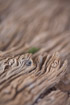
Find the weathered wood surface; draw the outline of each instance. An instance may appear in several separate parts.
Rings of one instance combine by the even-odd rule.
[[[70,105],[70,1],[68,0],[0,0],[0,105]],[[28,53],[28,50],[33,47],[35,47],[39,48],[39,51],[32,55],[32,54]]]

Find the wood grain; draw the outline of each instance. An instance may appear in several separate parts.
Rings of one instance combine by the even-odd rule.
[[[0,105],[70,105],[70,1],[68,0],[0,0]],[[35,47],[39,49],[40,50],[33,54],[28,53],[29,49],[33,48],[31,47]]]

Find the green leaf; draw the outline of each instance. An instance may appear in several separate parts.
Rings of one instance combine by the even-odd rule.
[[[28,53],[32,53],[33,55],[35,53],[40,49],[38,48],[33,47],[29,49]]]

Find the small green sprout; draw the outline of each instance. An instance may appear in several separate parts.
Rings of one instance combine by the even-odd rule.
[[[32,53],[33,54],[37,52],[38,50],[39,52],[39,48],[33,47],[29,49],[28,52],[28,53]]]

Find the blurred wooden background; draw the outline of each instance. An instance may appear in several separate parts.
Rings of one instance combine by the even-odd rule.
[[[70,89],[70,0],[0,0],[0,66],[0,92],[0,105],[37,105],[35,104],[40,105],[70,105],[70,99],[69,95]],[[57,89],[51,89],[52,91],[49,95],[49,93],[45,95],[46,96],[39,100],[41,101],[36,101],[39,97],[37,93],[36,94],[34,93],[29,93],[28,88],[22,88],[23,94],[15,90],[21,90],[20,89],[21,88],[17,86],[14,86],[18,88],[18,89],[14,88],[13,90],[12,84],[18,83],[18,79],[20,82],[20,79],[18,77],[19,71],[17,74],[17,70],[21,71],[21,65],[19,69],[17,67],[15,73],[17,79],[15,81],[15,79],[8,81],[6,80],[9,80],[7,72],[12,70],[14,67],[13,65],[12,68],[7,67],[6,65],[9,65],[9,61],[7,60],[12,59],[18,59],[23,54],[25,59],[29,57],[31,55],[25,55],[31,47],[39,48],[39,51],[32,56],[35,58],[30,58],[35,60],[38,56],[42,54],[43,58],[41,59],[44,59],[44,54],[46,53],[50,53],[50,55],[53,55],[53,53],[58,52],[59,52],[60,57],[62,60],[60,61],[64,61],[66,58],[68,61],[66,74],[63,78],[62,80],[60,77],[60,82],[55,84],[58,85],[54,87]],[[21,81],[22,86],[21,87],[26,86],[25,83],[26,82],[27,83],[26,75],[22,76],[26,79],[25,80],[24,82],[22,78]],[[56,57],[52,57],[57,59],[58,61],[56,54],[55,55]],[[7,93],[8,89],[11,92]],[[49,89],[52,88],[50,87],[48,82]],[[55,100],[53,101],[49,101],[48,103],[48,100]],[[8,64],[5,65],[5,63],[8,62]],[[35,62],[38,64],[38,63],[36,60]],[[5,71],[5,66],[6,66],[6,70]],[[38,87],[39,84],[37,86],[39,89],[40,87]],[[58,91],[53,91],[53,90],[57,90]],[[16,61],[12,61],[10,62],[14,62]],[[35,90],[37,92],[39,91],[37,89],[37,91]],[[43,91],[43,87],[42,90],[40,91]],[[66,67],[65,65],[64,69]],[[5,78],[6,76],[7,78],[7,79]],[[36,85],[37,84],[33,85],[36,86]],[[2,88],[6,87],[5,88],[5,89]],[[33,94],[32,95],[32,96],[29,95]],[[48,98],[51,97],[51,99]],[[31,78],[30,76],[29,79]],[[27,101],[26,99],[27,97]],[[65,99],[65,103],[64,101]]]

